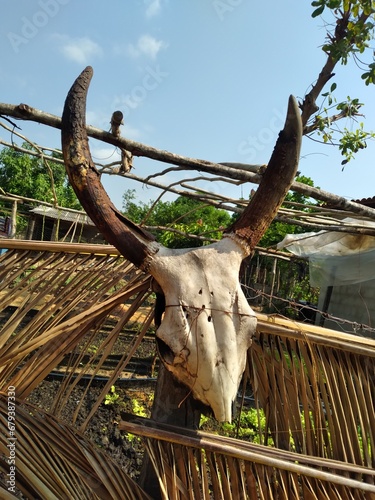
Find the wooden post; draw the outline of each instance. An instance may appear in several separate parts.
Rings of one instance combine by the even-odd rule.
[[[276,273],[277,262],[277,258],[274,257],[271,274],[272,278],[270,294],[269,301],[269,306],[271,309],[273,297],[275,285]]]
[[[33,215],[29,220],[26,237],[26,240],[32,240],[35,226],[35,215]]]
[[[11,228],[9,236],[12,239],[14,239],[16,235],[17,223],[17,202],[15,199],[12,204],[11,223]]]
[[[196,430],[199,426],[201,412],[203,405],[194,399],[191,395],[191,391],[184,385],[178,382],[162,363],[160,364],[152,411],[151,418],[159,422],[166,423]],[[149,456],[145,452],[139,482],[140,486],[155,500],[161,498],[159,483]]]

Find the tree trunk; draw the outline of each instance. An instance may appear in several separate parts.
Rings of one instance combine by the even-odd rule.
[[[151,417],[151,418],[157,421],[192,429],[198,429],[203,404],[197,401],[191,396],[190,391],[186,386],[178,382],[162,363],[160,365]],[[139,482],[140,486],[154,499],[161,499],[159,483],[149,456],[145,453]]]

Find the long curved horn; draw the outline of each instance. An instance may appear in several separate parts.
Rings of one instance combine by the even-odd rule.
[[[302,122],[296,99],[290,95],[284,128],[280,133],[272,155],[259,186],[246,208],[237,221],[224,232],[228,235],[233,234],[242,241],[247,248],[249,253],[254,249],[276,215],[292,183],[297,171],[302,137]]]
[[[146,269],[150,260],[160,247],[151,234],[136,225],[121,214],[112,203],[100,181],[100,175],[93,162],[90,153],[86,128],[86,98],[93,71],[91,67],[87,67],[74,82],[67,96],[62,117],[62,149],[66,168],[70,182],[84,209],[108,242],[115,246],[127,259],[142,269]]]

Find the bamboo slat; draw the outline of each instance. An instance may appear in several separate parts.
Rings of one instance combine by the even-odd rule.
[[[48,241],[27,240],[9,239],[2,238],[0,241],[1,248],[46,252],[59,252],[87,254],[108,255],[120,255],[119,251],[114,246],[108,245],[76,243],[67,243]]]

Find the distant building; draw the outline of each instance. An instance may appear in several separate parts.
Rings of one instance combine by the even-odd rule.
[[[0,217],[0,238],[9,238],[9,237],[11,233],[11,218],[7,216],[3,217]],[[1,255],[6,252],[6,249],[2,248],[0,248],[0,255]]]
[[[57,241],[89,243],[106,243],[103,237],[86,213],[70,209],[49,207],[41,205],[30,211],[30,217],[26,237],[25,239],[45,241]]]
[[[0,217],[0,237],[5,238],[9,238],[9,236],[11,232],[11,218],[7,216],[3,217]]]

